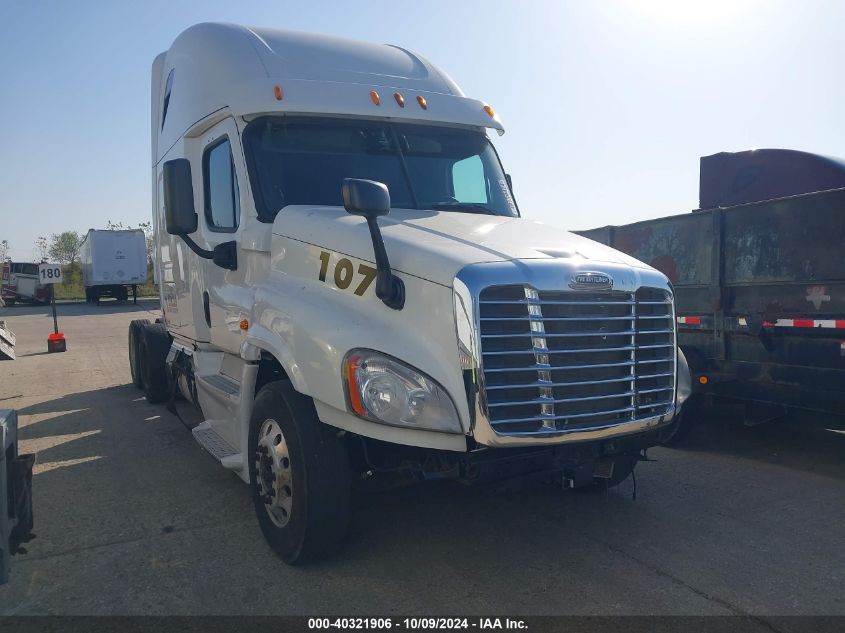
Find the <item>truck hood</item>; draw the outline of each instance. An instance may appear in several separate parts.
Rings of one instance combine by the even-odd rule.
[[[475,263],[529,259],[579,258],[591,262],[604,262],[646,269],[650,267],[620,252],[588,239],[542,223],[525,219],[444,211],[392,209],[389,215],[378,219],[392,269],[450,287],[457,272],[467,265]],[[370,262],[374,261],[372,244],[366,222],[363,218],[350,215],[341,207],[292,206],[284,207],[277,215],[273,227],[274,235],[290,238]]]

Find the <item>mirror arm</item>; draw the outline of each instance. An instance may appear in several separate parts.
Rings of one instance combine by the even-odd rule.
[[[190,237],[186,234],[182,233],[178,236],[182,238],[192,251],[200,257],[206,259],[213,259],[213,251],[204,250]]]
[[[184,240],[190,249],[201,258],[212,260],[216,265],[229,270],[237,270],[237,253],[236,242],[232,241],[219,244],[211,251],[202,249],[193,239],[186,234],[179,234],[179,237]]]
[[[372,241],[376,263],[377,270],[376,287],[375,291],[378,298],[389,307],[396,310],[403,309],[405,301],[405,289],[404,282],[392,273],[382,236],[377,221],[377,217],[369,214],[366,218]]]

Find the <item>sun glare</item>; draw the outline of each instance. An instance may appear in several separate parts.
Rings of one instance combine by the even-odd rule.
[[[633,6],[640,14],[648,15],[660,20],[682,23],[709,24],[733,20],[754,5],[758,4],[759,0],[628,0],[629,5]]]

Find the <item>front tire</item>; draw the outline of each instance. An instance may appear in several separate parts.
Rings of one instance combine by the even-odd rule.
[[[299,393],[285,380],[264,385],[257,395],[251,417],[249,443],[250,467],[250,484],[258,522],[269,545],[287,563],[293,565],[303,564],[327,557],[339,549],[348,527],[350,502],[350,471],[348,455],[334,428],[320,422],[311,399]]]

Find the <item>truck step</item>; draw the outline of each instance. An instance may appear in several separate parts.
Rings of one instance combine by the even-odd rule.
[[[197,379],[203,382],[206,386],[228,399],[237,401],[240,397],[240,382],[222,374],[212,374],[210,375],[198,375]]]
[[[212,421],[207,420],[192,429],[192,433],[195,439],[203,449],[220,462],[223,467],[232,470],[238,470],[242,467],[243,461],[243,456],[239,453],[213,428]]]

